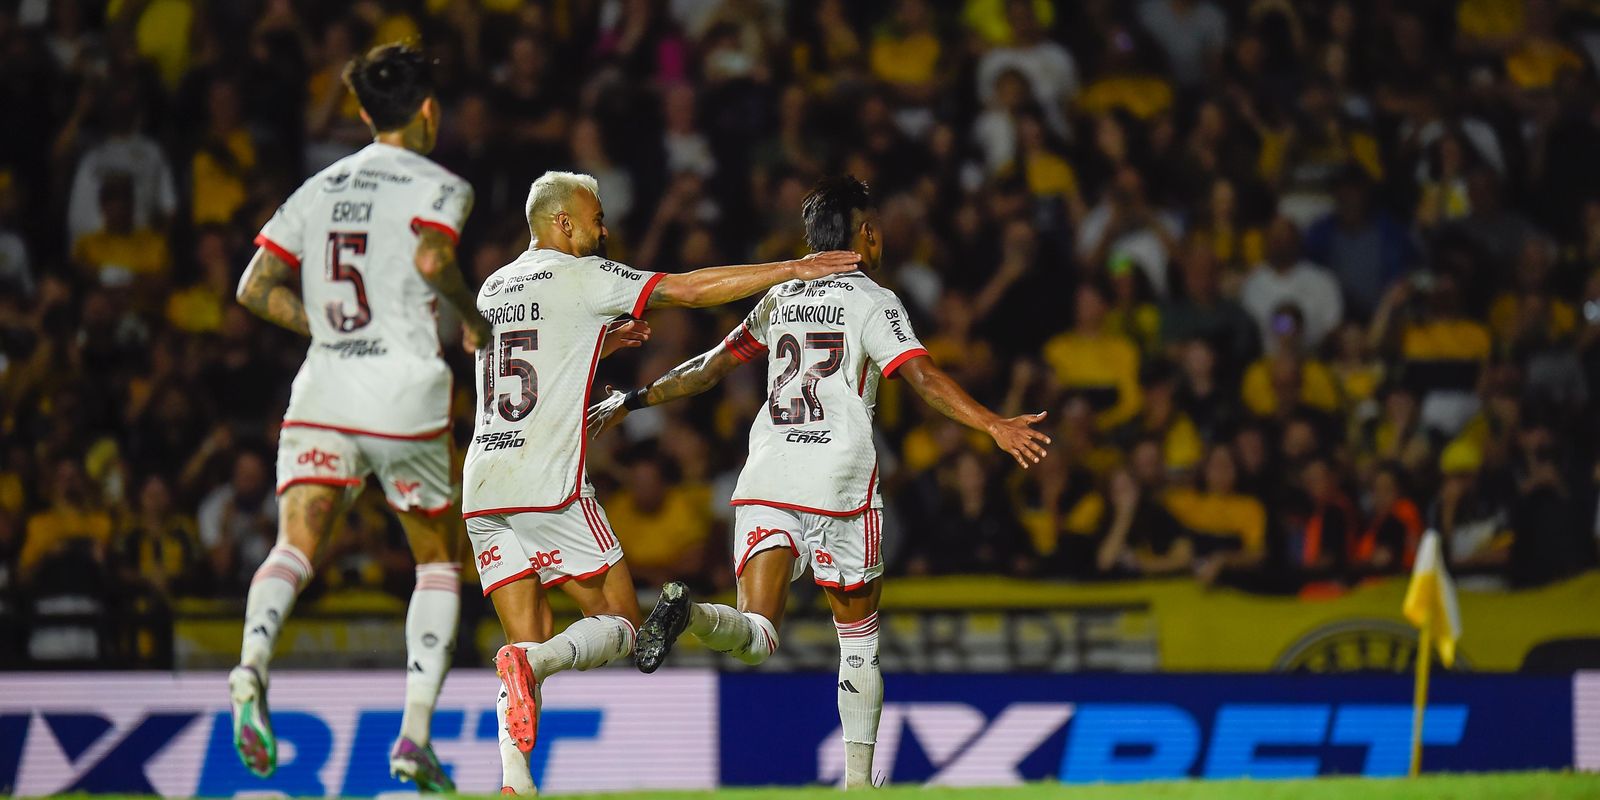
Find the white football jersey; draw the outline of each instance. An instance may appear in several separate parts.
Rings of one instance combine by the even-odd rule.
[[[457,239],[473,203],[471,185],[419,153],[375,142],[310,178],[279,208],[254,241],[300,269],[302,294],[311,334],[311,347],[294,383],[284,423],[391,437],[422,438],[437,435],[449,426],[451,373],[441,356],[437,332],[435,292],[414,268],[419,228],[434,227]]]
[[[494,327],[493,341],[477,354],[478,396],[474,434],[464,462],[463,516],[558,510],[591,491],[584,468],[586,445],[585,413],[607,323],[621,315],[642,316],[650,294],[664,274],[636,270],[600,257],[577,258],[551,249],[531,249],[492,275],[479,290],[477,306]]]
[[[928,354],[913,332],[906,310],[896,295],[858,271],[807,282],[794,281],[772,288],[724,344],[744,362],[769,353],[766,407],[751,426],[748,458],[734,490],[732,505],[764,505],[835,516],[853,516],[882,503],[877,488],[877,461],[872,425],[878,382],[912,358]]]

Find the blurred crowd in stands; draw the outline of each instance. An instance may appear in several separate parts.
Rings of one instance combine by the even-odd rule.
[[[275,534],[272,448],[304,342],[255,320],[232,300],[255,231],[304,177],[370,139],[338,74],[353,53],[378,43],[418,37],[436,57],[445,120],[435,159],[473,183],[478,200],[461,245],[473,286],[528,245],[522,205],[529,182],[547,168],[578,169],[599,178],[615,259],[663,271],[803,254],[799,202],[819,174],[848,171],[873,186],[886,238],[884,282],[902,294],[932,355],[980,399],[1008,413],[1048,409],[1053,457],[1027,473],[890,381],[879,409],[890,575],[980,573],[1076,580],[1171,574],[1271,593],[1331,587],[1406,570],[1424,529],[1440,530],[1451,567],[1485,584],[1521,587],[1595,566],[1600,447],[1600,3],[1586,0],[751,0],[0,0],[0,586],[137,584],[165,596],[239,597]],[[707,587],[729,586],[727,496],[766,393],[763,369],[747,368],[698,400],[635,414],[589,452],[602,499],[642,583],[687,575]],[[409,591],[412,572],[402,537],[376,492],[367,492],[319,563],[318,588]],[[606,362],[596,385],[635,386],[718,341],[748,306],[716,312],[652,312],[650,345]],[[468,357],[452,344],[461,441],[470,433]]]

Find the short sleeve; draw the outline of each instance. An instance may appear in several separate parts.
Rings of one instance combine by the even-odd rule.
[[[725,338],[724,343],[728,350],[739,360],[747,363],[763,356],[768,350],[768,332],[772,310],[776,303],[776,295],[770,290],[751,311],[738,327]]]
[[[309,194],[307,187],[311,185],[309,181],[293,193],[279,208],[263,227],[253,242],[258,246],[267,250],[296,269],[300,268],[303,246],[303,233]]]
[[[474,193],[470,184],[464,180],[452,177],[439,183],[424,196],[424,201],[411,220],[411,228],[419,233],[422,228],[433,228],[445,233],[454,243],[459,243],[460,235],[474,204]]]
[[[658,283],[665,277],[665,273],[641,271],[616,262],[598,257],[583,258],[578,266],[583,279],[585,300],[595,314],[607,318],[628,315],[638,318],[643,316],[649,298]]]
[[[891,295],[888,299],[879,303],[869,315],[864,328],[863,343],[867,356],[879,365],[884,376],[889,378],[906,362],[918,356],[929,354],[914,333],[908,314],[899,299]]]

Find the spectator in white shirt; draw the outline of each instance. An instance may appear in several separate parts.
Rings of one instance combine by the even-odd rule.
[[[106,176],[121,173],[130,177],[133,184],[134,227],[161,229],[176,211],[178,199],[170,165],[157,142],[140,132],[141,116],[138,96],[134,87],[126,86],[112,90],[106,111],[109,128],[106,138],[88,150],[79,161],[68,201],[68,243],[76,242],[82,235],[101,229],[104,223],[99,202],[101,185]]]
[[[1048,124],[1057,135],[1066,136],[1068,132],[1064,110],[1081,87],[1075,60],[1064,46],[1047,38],[1031,3],[1026,0],[1011,0],[1007,4],[1007,16],[1014,32],[1011,45],[990,50],[980,58],[977,68],[977,82],[980,101],[989,106],[1000,75],[1009,70],[1020,71],[1026,78]]]
[[[1097,205],[1085,215],[1077,233],[1076,251],[1085,269],[1098,270],[1114,259],[1126,258],[1141,269],[1156,297],[1165,300],[1169,291],[1168,264],[1182,234],[1182,227],[1174,216],[1152,206],[1148,201],[1140,173],[1130,165],[1119,168]]]
[[[1269,226],[1265,239],[1265,262],[1255,267],[1242,286],[1240,302],[1259,326],[1262,342],[1272,342],[1272,318],[1275,311],[1285,303],[1292,303],[1304,311],[1303,346],[1311,352],[1343,321],[1343,294],[1331,272],[1301,258],[1299,232],[1288,218],[1279,215]]]
[[[1191,87],[1202,83],[1217,70],[1222,52],[1227,44],[1227,19],[1223,12],[1206,0],[1143,0],[1138,9],[1139,22],[1165,52],[1172,77],[1180,86]]]

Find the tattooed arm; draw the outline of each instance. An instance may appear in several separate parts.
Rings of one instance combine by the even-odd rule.
[[[595,437],[620,423],[631,410],[660,404],[700,394],[712,388],[742,363],[722,343],[718,343],[713,349],[694,357],[672,369],[643,388],[625,393],[607,386],[608,396],[590,409],[587,416],[590,438]]]
[[[259,248],[247,267],[236,290],[237,301],[260,318],[304,336],[310,335],[305,309],[297,287],[297,275],[294,267],[266,248]]]
[[[1000,448],[1009,454],[1025,469],[1047,456],[1043,445],[1051,443],[1050,437],[1030,427],[1046,418],[1044,413],[1002,418],[975,400],[925,354],[906,361],[898,371],[925,402],[945,416],[966,426],[989,434]]]
[[[435,227],[423,227],[420,231],[414,266],[418,272],[463,321],[467,346],[474,351],[487,345],[493,329],[476,307],[476,296],[467,286],[457,262],[455,242],[451,237]]]

